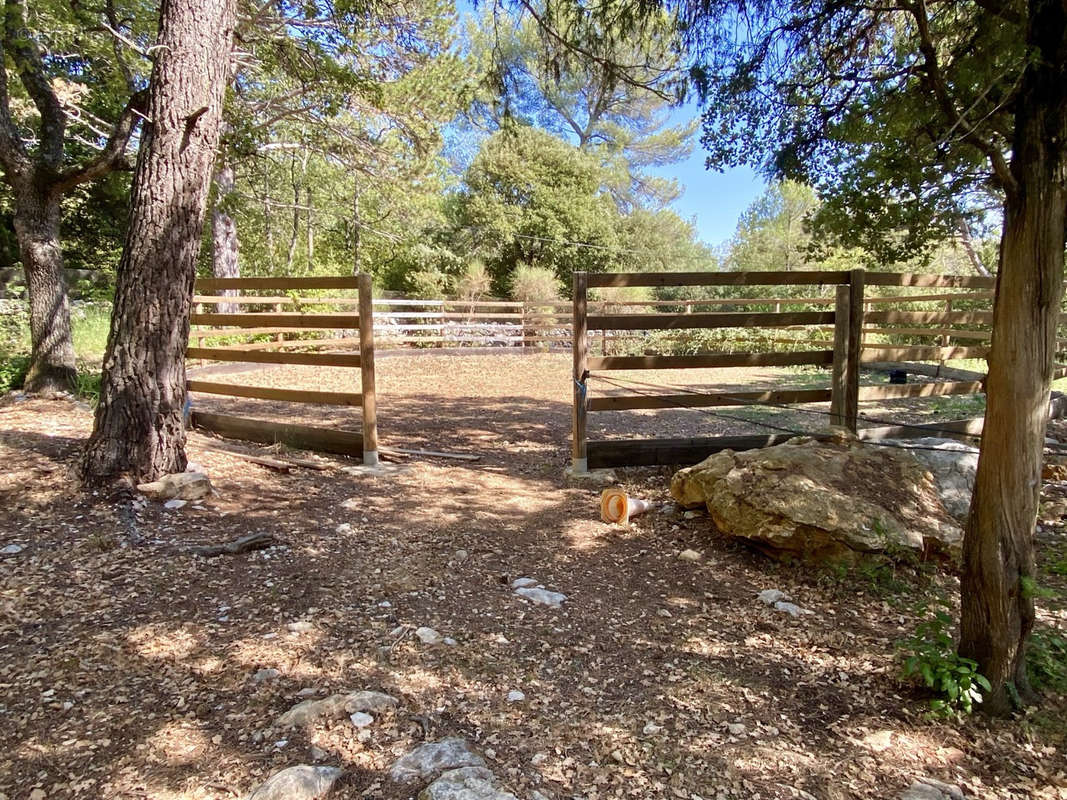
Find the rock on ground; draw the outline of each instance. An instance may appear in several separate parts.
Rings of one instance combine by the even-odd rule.
[[[401,782],[426,781],[434,778],[446,771],[464,767],[485,767],[485,761],[466,740],[458,737],[450,737],[434,742],[425,743],[400,758],[390,770],[390,777],[395,781]]]
[[[898,800],[966,800],[965,796],[960,788],[931,778],[921,778],[915,782],[899,796]]]
[[[275,774],[250,794],[249,800],[316,800],[327,796],[336,781],[342,774],[342,770],[332,767],[300,765],[285,769]]]
[[[447,771],[418,795],[418,800],[517,800],[514,794],[497,789],[495,777],[489,770],[482,767],[464,767]]]
[[[705,505],[717,528],[724,534],[748,540],[769,554],[784,559],[799,557],[814,561],[853,561],[861,554],[885,553],[891,555],[929,551],[957,553],[963,531],[942,505],[933,475],[907,450],[852,443],[822,443],[800,436],[781,445],[738,453],[727,449],[675,474],[671,484],[671,495],[685,507]]]
[[[934,475],[938,485],[942,502],[947,512],[962,525],[967,522],[978,460],[978,448],[953,440],[929,437],[909,440],[886,440],[891,444],[910,449],[911,454]]]
[[[313,724],[325,720],[336,720],[357,712],[380,713],[397,705],[396,699],[384,693],[369,691],[362,691],[344,694],[335,694],[321,700],[306,700],[298,704],[280,716],[276,723],[279,727],[290,728]]]
[[[162,501],[168,501],[176,499],[185,500],[197,500],[212,494],[213,490],[210,480],[206,474],[201,472],[172,473],[156,481],[138,485],[136,489],[151,499]]]
[[[558,608],[562,602],[567,601],[567,596],[561,593],[551,591],[541,588],[536,588],[522,587],[515,590],[515,594],[525,598],[537,604],[545,605]]]

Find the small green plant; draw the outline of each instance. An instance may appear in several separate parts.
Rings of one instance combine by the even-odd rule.
[[[99,402],[102,376],[98,371],[83,372],[79,371],[77,378],[76,391],[78,396],[88,402],[91,407],[95,409]]]
[[[8,355],[0,353],[0,395],[16,390],[22,387],[29,369],[30,357],[24,354]]]
[[[939,610],[931,617],[918,625],[914,635],[903,643],[903,647],[908,654],[904,662],[903,673],[905,678],[919,680],[936,695],[930,702],[932,715],[942,717],[958,714],[970,714],[982,699],[982,690],[990,691],[989,681],[977,671],[978,664],[970,659],[959,656],[951,633],[952,619],[944,610]]]
[[[1036,688],[1043,688],[1062,693],[1067,693],[1067,633],[1054,629],[1034,630],[1029,640],[1027,648],[1027,667],[1031,684]]]

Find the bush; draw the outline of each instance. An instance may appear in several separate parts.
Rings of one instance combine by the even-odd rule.
[[[957,713],[970,714],[976,704],[982,701],[982,691],[991,689],[988,680],[977,672],[977,663],[970,659],[959,656],[951,633],[952,619],[945,611],[937,611],[934,615],[918,625],[915,634],[903,644],[905,651],[909,653],[904,662],[903,674],[905,678],[917,679],[937,696],[930,700],[931,711],[936,716],[950,716]]]
[[[524,265],[518,265],[512,275],[510,286],[510,293],[514,300],[530,303],[551,303],[559,301],[561,297],[561,285],[553,271],[547,268]]]
[[[1033,631],[1029,641],[1027,651],[1027,662],[1028,674],[1032,685],[1036,688],[1044,688],[1061,693],[1067,693],[1067,633],[1053,629]]]
[[[23,385],[30,366],[30,357],[24,354],[8,355],[0,354],[0,395],[20,389]]]
[[[489,294],[491,287],[491,278],[483,262],[475,260],[470,262],[455,281],[454,293],[458,299],[468,302],[474,302]]]

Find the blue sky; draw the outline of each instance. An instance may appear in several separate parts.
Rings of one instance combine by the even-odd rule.
[[[749,168],[735,168],[722,173],[706,170],[705,165],[706,154],[697,142],[690,157],[679,163],[651,170],[655,174],[676,179],[686,191],[672,206],[682,217],[695,220],[699,238],[709,245],[717,246],[733,236],[739,217],[765,189],[765,180]],[[699,115],[699,109],[690,103],[671,114],[671,124],[684,124]]]

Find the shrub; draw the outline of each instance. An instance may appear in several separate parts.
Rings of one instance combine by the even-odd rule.
[[[512,275],[510,287],[511,295],[514,300],[530,303],[550,303],[558,301],[561,296],[561,286],[554,272],[547,268],[524,265],[518,265]]]
[[[468,302],[473,302],[489,294],[491,287],[491,278],[483,262],[475,260],[469,263],[455,281],[454,293],[458,299]]]
[[[6,355],[0,352],[0,394],[4,394],[22,387],[29,369],[30,357],[24,354]]]
[[[944,611],[937,611],[933,616],[919,624],[914,635],[904,643],[903,647],[909,655],[905,659],[903,673],[905,678],[917,679],[937,696],[930,700],[931,711],[936,716],[950,716],[957,713],[970,714],[976,704],[982,701],[982,691],[991,689],[988,680],[977,672],[977,662],[958,655],[953,637],[950,632],[953,619]]]

